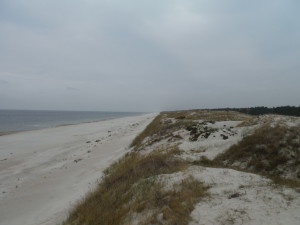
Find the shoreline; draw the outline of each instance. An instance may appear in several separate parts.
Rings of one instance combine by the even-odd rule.
[[[33,130],[29,132],[18,132],[13,135],[0,136],[0,157],[0,224],[13,225],[17,224],[30,225],[57,225],[68,215],[68,211],[83,197],[91,190],[96,187],[97,183],[101,178],[103,170],[113,162],[128,152],[130,143],[152,120],[157,114],[144,114],[146,115],[132,116],[102,120],[98,122],[92,122]]]
[[[20,131],[0,131],[0,136],[3,136],[13,134],[20,132],[24,132],[24,130]]]
[[[133,116],[128,115],[123,117],[113,117],[102,119],[90,121],[74,123],[65,124],[61,124],[52,126],[39,128],[35,129],[16,130],[8,131],[2,130],[4,131],[0,131],[0,137],[3,136],[10,135],[18,133],[34,131],[37,131],[47,129],[70,126],[84,124],[95,123],[105,121],[117,119],[122,118],[133,117],[146,115],[150,114],[154,114],[152,113],[143,113],[136,115],[131,115]]]

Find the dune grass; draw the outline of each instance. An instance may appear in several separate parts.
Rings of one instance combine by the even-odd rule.
[[[164,190],[161,183],[156,180],[156,175],[172,173],[184,170],[187,166],[187,163],[174,157],[173,151],[155,151],[147,155],[144,155],[134,152],[128,154],[105,170],[103,178],[97,189],[85,197],[71,212],[68,218],[63,224],[66,225],[101,225],[124,224],[129,221],[132,215],[145,212],[152,212],[151,216],[145,218],[144,222],[157,220],[157,215],[162,212],[163,216],[164,224],[175,224],[175,221],[180,221],[176,224],[187,224],[188,218],[193,206],[202,196],[206,195],[206,187],[200,182],[192,178],[182,181],[178,190]]]
[[[130,148],[135,146],[137,148],[141,145],[143,140],[147,137],[151,136],[156,133],[160,131],[161,127],[161,121],[163,114],[161,113],[156,117],[155,117],[153,121],[135,138],[131,144]]]
[[[144,147],[145,143],[143,143],[147,138],[148,140],[148,145],[152,144],[159,141],[173,136],[173,132],[187,127],[192,125],[196,122],[189,120],[178,120],[174,121],[170,120],[170,115],[166,112],[162,112],[146,127],[144,131],[137,136],[132,142],[130,147],[134,147],[135,150],[139,150]]]
[[[238,165],[239,162],[242,168],[255,172],[263,172],[272,175],[281,176],[285,171],[286,167],[296,169],[300,166],[300,152],[299,148],[300,128],[289,128],[282,126],[271,127],[270,125],[266,125],[259,128],[251,135],[244,138],[241,142],[236,145],[234,145],[225,152],[216,157],[214,161],[217,162],[222,162],[228,165]]]
[[[177,225],[185,225],[189,223],[191,219],[190,214],[193,210],[196,203],[197,203],[204,197],[208,197],[209,195],[207,191],[208,187],[201,182],[197,180],[194,177],[190,176],[181,181],[176,187],[171,190],[165,190],[162,188],[155,189],[149,192],[147,199],[145,203],[145,209],[151,211],[151,215],[145,218],[141,224],[144,225],[152,224]]]
[[[195,160],[193,164],[207,167],[222,168],[229,168],[245,172],[252,172],[264,176],[273,180],[275,184],[282,185],[298,189],[300,188],[300,146],[299,142],[300,138],[300,130],[299,126],[295,127],[287,127],[282,125],[278,125],[273,127],[267,124],[256,130],[253,134],[243,138],[238,144],[232,146],[224,152],[218,155],[215,159],[211,160],[204,156],[199,160]]]
[[[146,128],[143,132],[138,135],[132,142],[130,147],[133,147],[137,151],[141,149],[146,145],[150,145],[154,143],[162,140],[171,137],[173,132],[181,129],[186,129],[189,127],[195,126],[199,123],[199,120],[208,121],[224,121],[228,120],[239,121],[249,120],[251,116],[236,112],[230,111],[222,111],[200,110],[187,110],[185,111],[169,111],[160,113]],[[147,140],[147,143],[144,141]]]
[[[170,118],[181,119],[193,120],[218,121],[226,121],[230,120],[235,121],[243,121],[252,118],[252,116],[245,114],[233,111],[228,111],[200,110],[184,110],[182,111],[172,111],[166,112]]]
[[[135,138],[131,145],[135,151],[129,153],[106,169],[101,182],[96,189],[79,202],[70,213],[63,225],[116,225],[120,224],[127,225],[137,224],[142,225],[155,224],[162,225],[185,225],[189,223],[191,213],[195,205],[204,197],[209,196],[206,185],[191,176],[168,188],[164,180],[159,179],[161,175],[174,173],[185,170],[192,164],[176,156],[180,151],[176,145],[155,150],[147,154],[142,154],[138,151],[145,148],[147,142],[151,144],[171,136],[173,132],[199,123],[199,120],[211,121],[230,120],[249,120],[249,117],[235,112],[211,112],[204,110],[194,111],[164,112],[158,115],[146,128],[142,133]],[[253,134],[246,137],[240,142],[218,156],[213,160],[203,157],[199,160],[194,161],[192,165],[199,165],[209,167],[231,168],[263,175],[269,177],[277,184],[299,188],[300,184],[297,179],[287,179],[282,176],[282,168],[293,169],[299,169],[300,162],[299,141],[300,129],[281,126],[273,127],[267,125],[257,129]]]

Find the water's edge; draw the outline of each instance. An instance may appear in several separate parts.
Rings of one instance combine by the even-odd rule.
[[[148,113],[136,112],[92,112],[70,111],[47,111],[25,110],[0,110],[0,136],[21,132],[49,128],[87,123],[97,122],[110,119],[121,118],[131,116],[135,116],[147,114]]]

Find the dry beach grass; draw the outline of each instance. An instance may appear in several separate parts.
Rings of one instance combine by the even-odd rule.
[[[277,220],[279,224],[298,224],[297,211],[300,207],[296,200],[300,198],[299,193],[295,192],[299,187],[299,172],[300,168],[299,157],[300,148],[299,119],[293,118],[276,116],[262,117],[254,117],[235,112],[223,111],[189,110],[187,111],[163,112],[154,119],[134,140],[131,145],[132,151],[106,169],[105,174],[96,190],[91,193],[74,208],[64,225],[127,224],[176,224],[180,225],[191,224],[215,224],[251,224],[272,223],[273,219]],[[287,218],[277,218],[278,211],[288,214]],[[223,205],[218,210],[217,205]],[[260,196],[258,201],[255,196]],[[281,198],[280,202],[274,201]],[[287,223],[281,222],[288,219]],[[258,210],[249,210],[254,208]]]
[[[156,175],[172,173],[184,170],[187,166],[185,162],[174,158],[172,149],[167,152],[155,151],[147,155],[143,155],[134,152],[127,155],[107,168],[102,181],[97,188],[78,204],[71,213],[68,219],[64,224],[70,224],[74,225],[85,224],[93,225],[100,224],[106,225],[115,224],[131,224],[132,217],[136,214],[146,214],[151,211],[151,215],[144,216],[143,223],[138,224],[149,224],[154,223],[161,224],[157,216],[162,213],[163,224],[187,224],[189,215],[193,208],[194,203],[207,194],[205,185],[191,177],[182,181],[176,190],[164,190],[162,184],[156,180]]]

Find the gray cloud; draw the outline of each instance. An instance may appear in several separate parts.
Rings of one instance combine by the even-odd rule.
[[[76,91],[74,92],[79,91],[80,91],[80,89],[72,87],[67,87],[66,89],[69,91]]]
[[[5,80],[1,79],[0,80],[0,85],[4,85],[2,86],[6,85],[5,86],[9,84],[9,82]]]
[[[194,0],[182,1],[177,0],[155,1],[83,0],[72,1],[4,0],[0,2],[0,30],[1,36],[0,49],[0,79],[9,82],[10,86],[0,90],[2,108],[68,109],[79,110],[152,111],[175,109],[217,107],[238,107],[260,105],[274,106],[279,105],[299,105],[298,97],[300,92],[297,86],[300,82],[299,72],[300,44],[300,28],[298,11],[300,2],[292,0],[260,1],[256,0],[247,2],[235,0],[223,1]]]

